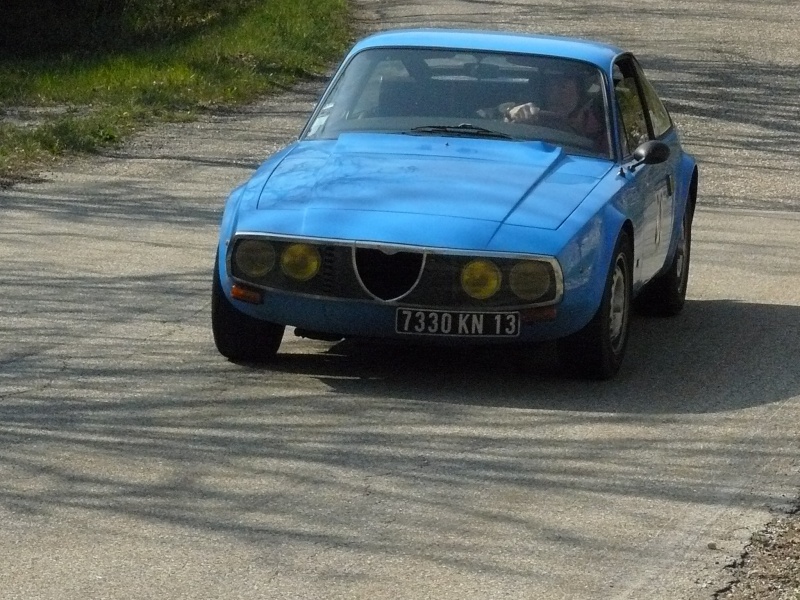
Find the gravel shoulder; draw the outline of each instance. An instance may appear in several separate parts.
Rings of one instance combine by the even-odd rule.
[[[715,594],[715,600],[797,600],[800,596],[800,506],[796,504],[784,515],[777,517],[762,530],[752,535],[750,543],[741,558],[728,566],[733,579],[730,585]]]

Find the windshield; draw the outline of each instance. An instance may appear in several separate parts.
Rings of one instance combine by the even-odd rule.
[[[414,48],[380,48],[363,51],[350,60],[311,118],[304,134],[304,139],[334,139],[344,132],[380,132],[413,135],[448,135],[529,141],[536,140],[560,146],[569,153],[609,157],[607,114],[602,72],[594,66],[572,60],[530,55]]]

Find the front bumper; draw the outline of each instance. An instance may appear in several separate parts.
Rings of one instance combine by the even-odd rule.
[[[230,282],[225,291],[236,308],[253,317],[310,331],[347,337],[360,337],[423,341],[433,343],[460,344],[513,343],[551,340],[566,336],[580,328],[586,321],[586,309],[576,310],[563,302],[557,306],[524,309],[519,311],[521,323],[518,335],[513,337],[461,335],[439,335],[400,333],[396,332],[396,317],[398,308],[422,308],[399,304],[388,304],[375,302],[318,298],[272,291],[266,291],[260,304],[242,302],[230,297]]]

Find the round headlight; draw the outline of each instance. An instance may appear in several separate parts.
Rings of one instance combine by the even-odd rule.
[[[510,273],[509,284],[514,294],[523,300],[532,301],[539,299],[547,293],[551,285],[551,271],[547,264],[539,261],[525,261],[517,264],[512,268]]]
[[[321,263],[321,258],[317,249],[313,246],[306,244],[296,243],[286,247],[281,256],[281,268],[286,275],[296,280],[302,281],[306,281],[314,277],[320,269]]]
[[[267,242],[259,240],[246,239],[239,242],[236,246],[236,250],[234,256],[235,265],[244,276],[250,278],[261,278],[274,268],[276,258],[275,251],[271,244]]]
[[[487,299],[494,295],[500,289],[502,278],[501,270],[493,263],[487,260],[473,260],[464,267],[461,274],[461,283],[462,287],[467,294],[474,299],[483,300]]]

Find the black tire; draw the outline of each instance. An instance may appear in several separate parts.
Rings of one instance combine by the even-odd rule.
[[[630,321],[632,294],[632,262],[633,258],[632,245],[627,232],[622,231],[618,237],[609,267],[604,292],[600,306],[591,321],[583,329],[558,341],[558,354],[560,363],[569,373],[592,379],[603,380],[609,379],[616,375],[620,368],[627,346]]]
[[[237,310],[226,297],[222,289],[219,276],[218,259],[215,264],[212,288],[212,331],[216,347],[221,354],[232,361],[267,363],[275,357],[283,337],[286,326],[255,319]]]
[[[635,306],[638,312],[653,316],[667,317],[675,316],[681,312],[685,303],[690,263],[692,214],[691,208],[687,206],[681,225],[678,243],[673,259],[668,269],[650,281],[641,291],[635,301]]]

